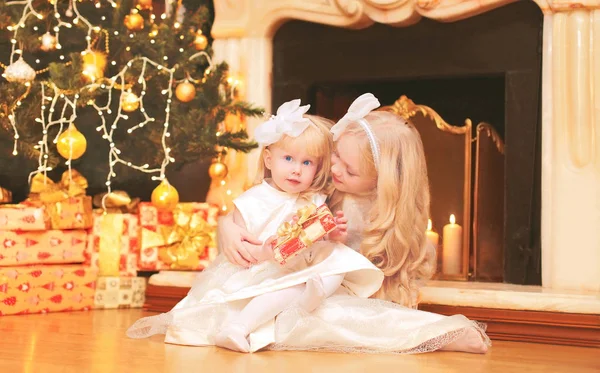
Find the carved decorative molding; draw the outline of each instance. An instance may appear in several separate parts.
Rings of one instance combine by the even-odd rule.
[[[347,28],[364,28],[376,23],[386,24],[398,27],[408,26],[417,22],[423,17],[445,22],[452,22],[471,17],[514,2],[518,0],[352,0],[244,0],[240,1],[228,0],[215,0],[215,19],[212,32],[213,38],[272,37],[279,26],[289,20],[294,19]],[[549,8],[546,0],[536,0],[540,5]],[[598,3],[600,0],[587,0],[586,3]]]
[[[468,18],[514,2],[519,0],[215,0],[215,19],[212,32],[214,38],[272,37],[279,26],[289,20],[296,19],[339,27],[356,28],[364,28],[376,23],[386,24],[398,27],[408,26],[417,22],[423,17],[443,22],[452,22]],[[600,9],[600,0],[532,0],[546,13],[564,12],[579,9]]]

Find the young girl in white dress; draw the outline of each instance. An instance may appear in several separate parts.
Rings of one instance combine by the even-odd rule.
[[[373,110],[379,107],[379,101],[371,94],[364,94],[355,100],[344,117],[332,128],[336,149],[332,159],[332,178],[336,189],[329,202],[333,212],[341,208],[347,220],[347,244],[365,256],[386,274],[383,285],[373,297],[378,299],[363,299],[350,294],[337,294],[328,298],[311,313],[296,307],[289,307],[277,316],[275,342],[269,349],[414,353],[447,350],[481,353],[486,352],[490,343],[483,326],[461,315],[447,316],[416,310],[419,285],[434,273],[435,252],[427,242],[425,234],[429,210],[429,189],[426,164],[422,143],[418,132],[409,121],[393,113]],[[220,248],[231,261],[243,266],[254,265],[269,257],[260,244],[261,238],[234,226],[229,215],[220,222],[219,232],[228,231],[219,244]]]
[[[130,337],[140,338],[159,333],[166,333],[165,342],[188,345],[215,345],[242,352],[251,352],[275,343],[275,317],[290,305],[310,314],[325,298],[337,292],[350,293],[357,297],[368,298],[379,289],[383,281],[383,273],[364,257],[350,248],[334,240],[344,238],[343,232],[334,232],[328,236],[329,241],[319,241],[283,266],[272,260],[247,268],[230,263],[222,256],[209,268],[199,275],[188,296],[167,313],[138,320],[127,332]],[[325,202],[330,181],[330,157],[333,145],[330,129],[321,119],[303,116],[309,106],[300,107],[300,99],[281,105],[276,115],[256,129],[255,136],[262,149],[258,183],[233,201],[236,207],[233,216],[234,224],[244,228],[265,242],[264,247],[271,252],[270,244],[280,225],[293,217],[299,209],[312,203],[318,206]]]

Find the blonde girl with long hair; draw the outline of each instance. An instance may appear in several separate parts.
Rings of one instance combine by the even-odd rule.
[[[357,100],[353,110],[332,129],[337,146],[332,161],[332,175],[335,190],[330,203],[333,210],[344,208],[344,195],[348,206],[364,206],[357,209],[348,208],[348,218],[362,225],[360,252],[385,273],[384,283],[374,297],[391,300],[404,306],[416,308],[418,287],[421,282],[430,278],[435,270],[435,252],[426,239],[425,233],[429,214],[430,197],[426,163],[423,147],[419,133],[409,121],[391,112],[379,111],[370,111],[360,119],[361,114],[379,103],[374,97],[366,95]],[[359,217],[355,212],[360,211]]]

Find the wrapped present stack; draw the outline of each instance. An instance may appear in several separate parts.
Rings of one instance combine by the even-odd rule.
[[[189,271],[200,271],[206,268],[217,256],[216,234],[217,221],[220,210],[217,206],[205,203],[180,203],[171,211],[161,210],[151,203],[140,203],[141,247],[139,265],[140,270],[155,271],[161,271],[151,277],[146,292],[146,302],[144,308],[151,311],[160,312],[166,312],[185,296],[195,276]]]
[[[140,203],[138,199],[132,199],[124,192],[118,191],[92,197],[86,195],[87,180],[75,170],[64,172],[60,182],[55,182],[40,173],[32,179],[29,197],[21,204],[10,204],[10,192],[0,188],[0,315],[8,315],[98,309],[109,309],[143,307],[145,302],[146,279],[138,276],[138,271],[201,271],[218,255],[215,239],[219,207],[205,203],[178,203],[173,210],[161,210],[151,203]]]
[[[132,199],[124,192],[113,192],[108,195],[95,196],[94,205],[103,208],[94,212],[93,228],[88,243],[89,261],[91,266],[97,269],[99,274],[95,304],[96,308],[108,308],[141,307],[144,303],[146,282],[136,276],[137,271],[152,272],[164,270],[187,271],[201,271],[218,255],[215,238],[219,208],[205,203],[178,203],[173,210],[158,209],[154,204]]]
[[[90,197],[86,196],[87,180],[75,171],[67,171],[62,177],[61,182],[56,184],[41,173],[37,175],[32,180],[30,197],[21,204],[10,205],[10,194],[3,189],[0,195],[2,204],[0,206],[0,315],[6,315],[85,310],[92,309],[96,285],[97,271],[84,264],[88,230],[92,222],[92,207]]]
[[[145,278],[137,277],[137,265],[140,247],[140,233],[137,207],[139,200],[130,198],[125,192],[117,191],[109,194],[105,194],[94,197],[94,206],[100,207],[93,212],[93,226],[88,240],[87,261],[91,267],[98,271],[98,278],[94,303],[95,308],[100,309],[133,308],[140,308],[144,305],[146,282]]]

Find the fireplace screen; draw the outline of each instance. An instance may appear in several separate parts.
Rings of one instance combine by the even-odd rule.
[[[380,109],[394,112],[410,119],[421,135],[427,160],[431,194],[430,221],[427,234],[430,241],[437,247],[438,261],[437,278],[447,280],[469,280],[501,282],[503,280],[504,214],[504,146],[500,137],[491,125],[484,123],[477,124],[474,135],[471,120],[466,119],[463,126],[454,126],[447,123],[430,107],[413,103],[409,98],[403,96],[392,105]]]

